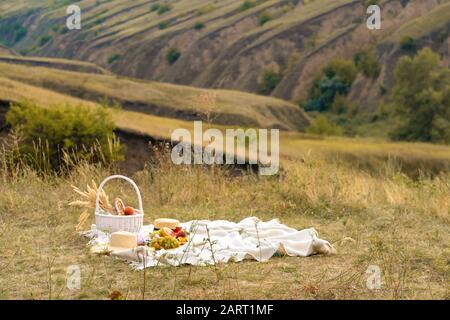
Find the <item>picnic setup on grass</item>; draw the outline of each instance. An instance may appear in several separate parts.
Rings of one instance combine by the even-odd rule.
[[[312,228],[297,230],[282,224],[276,219],[264,222],[255,217],[248,217],[236,223],[224,220],[195,220],[183,222],[167,217],[155,217],[153,224],[144,225],[144,211],[141,193],[135,182],[126,176],[116,175],[106,178],[97,189],[94,182],[85,192],[75,187],[73,191],[82,196],[81,200],[73,201],[71,205],[90,209],[95,208],[95,222],[89,230],[80,232],[81,235],[87,237],[91,252],[97,254],[108,254],[128,261],[132,268],[139,270],[147,267],[164,266],[179,266],[185,264],[202,266],[247,260],[266,261],[275,256],[295,256],[304,257],[317,254],[332,254],[336,251],[329,242],[319,238],[316,230]],[[137,196],[138,207],[134,208],[126,205],[120,198],[115,198],[112,205],[104,189],[105,184],[114,179],[124,180],[133,186]],[[90,214],[87,210],[81,214],[79,226],[86,222]]]

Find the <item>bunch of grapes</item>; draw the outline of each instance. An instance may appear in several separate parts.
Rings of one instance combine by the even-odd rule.
[[[176,238],[168,237],[154,237],[151,242],[150,245],[152,247],[156,249],[156,250],[165,249],[171,249],[179,247],[180,245]]]

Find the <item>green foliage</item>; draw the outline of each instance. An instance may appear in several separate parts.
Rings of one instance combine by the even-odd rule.
[[[243,2],[240,7],[240,11],[244,11],[252,8],[255,6],[255,3],[252,1],[247,0]]]
[[[272,18],[271,14],[268,12],[265,12],[261,13],[258,19],[261,26],[270,21]]]
[[[402,50],[410,52],[414,52],[416,49],[416,43],[415,39],[409,36],[406,36],[402,38],[400,42],[400,46]]]
[[[358,71],[353,62],[349,60],[343,59],[336,59],[331,61],[330,61],[323,71],[325,75],[329,78],[335,77],[347,86],[351,86],[356,78]]]
[[[268,95],[274,90],[280,81],[282,77],[281,74],[271,69],[266,69],[268,70],[264,70],[259,84],[259,89],[260,93]]]
[[[445,41],[449,36],[449,34],[447,30],[442,30],[438,32],[436,36],[438,42],[442,44],[442,43],[446,42]]]
[[[203,29],[205,27],[205,23],[201,21],[199,21],[195,23],[194,28],[194,29],[199,30]]]
[[[23,156],[22,161],[33,164],[44,161],[48,162],[53,169],[60,169],[65,163],[63,158],[73,153],[79,160],[87,160],[91,161],[109,163],[123,158],[123,150],[119,143],[112,143],[115,126],[111,115],[106,108],[93,108],[81,106],[58,105],[47,109],[29,102],[17,105],[12,105],[6,116],[6,122],[15,130],[19,130],[22,137],[20,144],[20,152]],[[94,148],[97,152],[93,152]]]
[[[99,25],[103,24],[106,20],[108,18],[104,17],[100,17],[98,18],[94,21],[94,25]]]
[[[335,98],[337,94],[344,96],[348,94],[357,74],[357,69],[352,61],[340,59],[329,61],[329,64],[324,68],[322,76],[314,82],[313,86],[310,93],[310,98],[305,106],[305,111],[317,111],[321,112],[329,110],[332,106]]]
[[[172,65],[180,58],[181,54],[181,53],[178,49],[174,48],[171,48],[168,52],[166,56],[167,62],[171,65]]]
[[[160,22],[158,26],[160,30],[163,30],[167,28],[169,23],[166,21],[162,21],[164,22]]]
[[[379,4],[379,0],[365,0],[364,4],[366,8],[367,7],[368,7],[372,5],[377,5]]]
[[[440,66],[440,57],[429,48],[424,48],[413,57],[404,56],[398,62],[395,71],[395,78],[396,82],[393,91],[393,101],[396,107],[396,112],[402,120],[402,123],[391,133],[391,137],[398,140],[405,140],[428,141],[450,143],[450,72],[449,68]]]
[[[337,114],[341,114],[346,112],[347,111],[348,103],[346,97],[338,93],[335,97],[332,106],[331,110],[332,108],[333,113]]]
[[[158,9],[159,11],[160,5],[157,3],[153,3],[150,7],[150,11],[153,12],[157,11]]]
[[[374,79],[378,78],[379,74],[380,74],[381,68],[377,58],[373,52],[371,51],[360,51],[355,54],[354,59],[354,63],[357,67],[359,71],[360,71],[367,77],[369,77]]]
[[[119,54],[115,54],[111,55],[108,59],[108,64],[111,64],[109,65],[113,64],[122,58],[123,57]]]
[[[52,40],[54,38],[50,35],[45,35],[41,36],[38,40],[38,44],[41,48],[43,46]]]
[[[306,133],[314,134],[332,136],[330,135],[337,136],[341,136],[343,132],[342,128],[338,126],[329,120],[326,116],[322,115],[320,115],[316,117],[306,129]]]
[[[161,15],[170,11],[173,8],[168,4],[162,4],[164,5],[160,5],[157,12],[158,12],[159,15]]]
[[[5,44],[7,46],[12,46],[22,40],[27,34],[27,28],[23,27],[21,23],[17,22],[8,22],[1,25],[0,26],[0,35],[3,35],[4,39],[0,38],[0,42]]]
[[[14,43],[16,43],[23,39],[26,35],[27,34],[27,30],[23,27],[21,26],[15,30],[14,37]]]

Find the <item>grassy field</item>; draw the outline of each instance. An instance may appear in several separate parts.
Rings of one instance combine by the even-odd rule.
[[[199,219],[226,219],[237,221],[249,216],[257,216],[264,220],[278,218],[281,222],[297,228],[315,227],[323,238],[330,240],[338,250],[338,255],[303,258],[276,257],[265,263],[247,262],[207,267],[154,268],[144,273],[131,271],[124,261],[91,255],[84,239],[75,230],[80,211],[67,205],[76,198],[69,185],[83,187],[93,179],[98,182],[118,170],[81,165],[65,176],[40,176],[28,169],[7,172],[0,164],[0,248],[0,298],[53,299],[107,299],[112,291],[118,290],[128,299],[216,299],[445,299],[449,299],[448,270],[449,241],[450,177],[448,173],[430,174],[425,166],[423,174],[411,179],[398,167],[401,162],[383,158],[392,154],[404,159],[417,158],[449,165],[449,147],[423,144],[393,143],[367,139],[321,138],[286,132],[281,135],[282,169],[279,175],[272,177],[258,177],[250,173],[236,176],[219,167],[179,167],[171,165],[163,154],[156,163],[133,175],[142,190],[147,224],[157,217],[168,216],[182,220]],[[115,116],[120,113],[121,124],[130,130],[135,125],[138,130],[152,121],[147,130],[160,134],[176,126],[192,126],[188,121],[153,117],[116,109]],[[80,265],[82,276],[82,286],[80,291],[69,291],[65,286],[67,266]],[[368,265],[378,265],[382,271],[382,289],[374,291],[366,289]],[[114,184],[107,191],[112,195],[125,194],[125,200],[133,201],[131,190]],[[55,95],[51,99],[64,101],[65,96]],[[376,163],[370,169],[361,163]],[[144,275],[147,285],[144,289]]]
[[[118,290],[128,299],[285,299],[449,299],[448,276],[449,241],[450,175],[442,174],[431,179],[411,180],[392,168],[380,176],[365,171],[310,157],[302,162],[292,161],[286,163],[284,172],[277,177],[261,178],[251,174],[231,177],[227,170],[216,167],[179,167],[171,165],[163,154],[156,163],[134,176],[143,193],[146,224],[155,218],[167,215],[184,221],[192,219],[227,219],[236,221],[249,216],[257,216],[264,220],[278,218],[281,222],[297,228],[315,227],[322,238],[328,239],[339,250],[337,255],[302,258],[276,257],[266,263],[246,262],[207,267],[151,268],[144,273],[130,270],[124,262],[113,258],[89,254],[86,240],[74,230],[80,212],[67,204],[75,198],[70,185],[83,187],[93,179],[98,182],[115,170],[81,165],[65,177],[38,176],[31,171],[1,172],[0,199],[0,299],[107,299],[112,291]],[[81,269],[82,284],[79,292],[66,289],[66,268],[71,265],[78,265]],[[378,265],[382,271],[382,289],[373,291],[366,289],[368,265]],[[132,201],[132,191],[123,185],[113,184],[106,191],[112,196],[121,194]],[[144,288],[144,276],[147,284]]]

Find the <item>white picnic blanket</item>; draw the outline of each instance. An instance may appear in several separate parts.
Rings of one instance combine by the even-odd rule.
[[[249,217],[237,223],[224,220],[209,221],[205,220],[197,220],[181,223],[182,228],[189,231],[189,243],[176,249],[155,251],[147,247],[141,246],[133,250],[111,253],[115,255],[129,261],[134,268],[139,269],[146,267],[189,264],[202,266],[233,261],[241,261],[245,259],[253,259],[261,262],[266,261],[276,254],[305,257],[315,254],[328,254],[336,252],[329,242],[318,238],[316,230],[312,228],[299,231],[282,224],[276,219],[264,222],[255,217]],[[92,227],[91,231],[83,232],[83,235],[91,238],[89,245],[97,247],[102,246],[107,246],[109,239],[109,235]],[[143,226],[138,236],[139,241],[148,240],[150,234],[153,230],[153,225]]]

